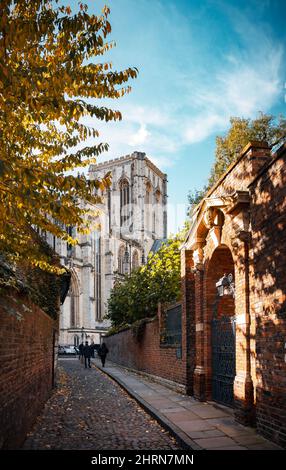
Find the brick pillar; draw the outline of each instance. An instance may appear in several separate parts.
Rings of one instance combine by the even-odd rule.
[[[234,384],[235,416],[237,420],[243,424],[248,425],[254,424],[255,418],[253,383],[251,375],[250,340],[250,318],[249,295],[249,243],[244,234],[238,234],[237,244],[236,248],[237,252],[237,262],[235,266],[235,283],[236,293],[235,297],[236,321],[236,375]]]
[[[245,156],[251,165],[248,168],[248,174],[245,175],[245,179],[249,178],[251,180],[256,177],[261,168],[268,162],[270,161],[271,150],[266,142],[252,141],[247,144],[242,151],[241,156]]]
[[[186,366],[185,370],[186,378],[186,388],[187,394],[193,395],[193,373],[195,365],[195,349],[196,345],[195,340],[195,324],[194,293],[195,289],[194,282],[194,275],[192,271],[193,263],[192,250],[181,250],[181,279],[182,301],[182,351],[183,355],[186,359]]]
[[[194,375],[194,396],[198,399],[202,401],[206,400],[206,379],[205,360],[204,351],[205,343],[204,339],[205,333],[205,327],[203,315],[204,295],[204,278],[203,255],[202,244],[198,244],[193,256],[194,260],[195,284],[195,326],[196,348],[196,357]]]

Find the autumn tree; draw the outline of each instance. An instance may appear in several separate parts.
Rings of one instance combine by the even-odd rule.
[[[137,320],[156,315],[159,302],[163,303],[173,301],[178,299],[180,295],[180,253],[179,249],[181,242],[180,237],[175,237],[167,242],[162,244],[161,248],[155,253],[150,253],[146,264],[133,271],[122,280],[118,281],[112,290],[108,303],[108,317],[114,326],[118,326],[124,324],[130,324]]]
[[[266,141],[270,148],[274,150],[286,141],[286,120],[282,115],[277,120],[271,115],[263,114],[261,111],[255,120],[235,117],[230,118],[230,128],[224,136],[217,136],[216,141],[215,160],[209,176],[207,184],[200,190],[196,189],[189,192],[188,199],[190,206],[199,203],[206,193],[219,179],[227,169],[229,165],[235,161],[239,156],[241,151],[248,142],[253,141]]]
[[[230,128],[225,136],[216,138],[216,147],[215,160],[208,182],[207,188],[209,189],[223,174],[231,163],[236,160],[247,143],[251,141],[266,141],[271,149],[275,149],[286,141],[286,119],[280,115],[277,123],[274,116],[260,113],[256,119],[234,118],[230,118]]]
[[[109,10],[106,6],[100,15],[89,14],[86,5],[80,4],[77,12],[73,13],[70,7],[59,6],[58,1],[36,0],[1,0],[0,5],[0,252],[5,252],[8,258],[25,260],[44,269],[51,269],[48,259],[35,242],[35,230],[46,231],[72,244],[77,243],[68,235],[68,226],[74,226],[83,231],[87,230],[87,210],[84,203],[92,205],[99,201],[96,192],[99,187],[103,188],[109,184],[109,176],[100,181],[89,181],[83,176],[77,175],[75,170],[95,162],[97,156],[108,148],[108,144],[98,142],[98,132],[96,128],[85,125],[84,118],[89,117],[104,121],[121,120],[121,113],[97,103],[104,98],[118,99],[130,91],[128,80],[137,77],[137,69],[131,68],[121,71],[114,71],[110,62],[101,59],[115,44],[106,40],[112,29],[108,20]],[[92,145],[78,146],[92,137]]]

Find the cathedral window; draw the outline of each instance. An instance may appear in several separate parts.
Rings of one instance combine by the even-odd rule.
[[[146,230],[147,232],[151,230],[151,224],[152,204],[152,187],[150,182],[148,181],[146,184],[145,203],[145,211],[146,215],[145,224]]]
[[[70,328],[77,327],[77,326],[79,318],[79,294],[78,285],[75,273],[72,273],[71,279],[71,283],[69,292],[70,296]]]
[[[156,204],[159,204],[161,200],[161,194],[159,190],[158,189],[155,193],[155,196]]]
[[[156,213],[154,209],[153,215],[152,228],[152,232],[155,233],[156,233]]]
[[[135,269],[139,267],[139,259],[138,252],[136,249],[133,253],[132,258],[132,269]]]
[[[102,307],[101,309],[102,301],[102,290],[101,285],[102,281],[101,258],[101,240],[100,233],[95,232],[94,249],[94,258],[95,256],[94,264],[95,270],[94,289],[94,293],[96,313],[96,318],[97,320],[101,320],[102,316]]]
[[[128,221],[129,215],[130,194],[130,186],[127,180],[125,179],[121,181],[120,186],[120,212],[121,218],[120,216],[121,223],[121,227],[126,224],[127,219]]]
[[[125,249],[124,245],[121,245],[118,252],[118,271],[120,274],[124,274],[124,259]]]
[[[160,231],[160,213],[161,193],[159,189],[158,188],[155,192],[155,205],[153,215],[153,225],[152,230],[155,235],[159,229]]]

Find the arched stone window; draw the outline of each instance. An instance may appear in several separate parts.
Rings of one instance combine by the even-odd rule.
[[[150,182],[148,180],[146,184],[145,203],[145,215],[146,213],[145,219],[145,223],[146,231],[151,231],[151,226],[152,206],[152,186]]]
[[[160,232],[161,220],[161,193],[159,189],[157,189],[154,194],[155,205],[153,213],[153,221],[152,230],[154,234],[158,234]]]
[[[132,258],[132,269],[137,269],[135,268],[139,267],[139,257],[138,252],[136,249],[133,253]]]
[[[130,195],[130,187],[129,183],[126,178],[120,181],[120,213],[121,217],[120,218],[120,223],[121,227],[125,224],[129,217],[129,213]]]
[[[78,326],[79,320],[79,291],[78,282],[76,274],[72,271],[71,279],[71,283],[69,291],[70,297],[70,326],[71,328],[76,327]]]
[[[102,250],[101,236],[100,232],[94,232],[94,263],[95,261],[94,268],[94,291],[95,303],[96,313],[95,311],[96,320],[101,320],[102,316],[102,263],[101,248]]]
[[[118,252],[118,271],[120,274],[124,274],[124,259],[125,249],[124,245],[121,245]]]
[[[160,190],[157,189],[155,193],[155,198],[156,204],[159,204],[161,201],[161,194]]]

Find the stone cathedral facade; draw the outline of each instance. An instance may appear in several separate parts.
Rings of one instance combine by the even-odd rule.
[[[50,239],[50,243],[60,255],[62,264],[68,267],[72,273],[70,289],[61,311],[59,344],[78,344],[83,340],[94,341],[97,345],[109,327],[109,323],[105,316],[107,312],[107,303],[114,281],[145,262],[150,251],[155,249],[161,241],[167,237],[167,175],[163,173],[147,158],[145,153],[136,152],[126,156],[95,165],[90,165],[88,179],[100,179],[110,171],[112,178],[112,183],[110,188],[102,194],[102,203],[96,207],[98,213],[94,221],[95,229],[88,235],[78,235],[79,244],[73,248],[60,240]]]

